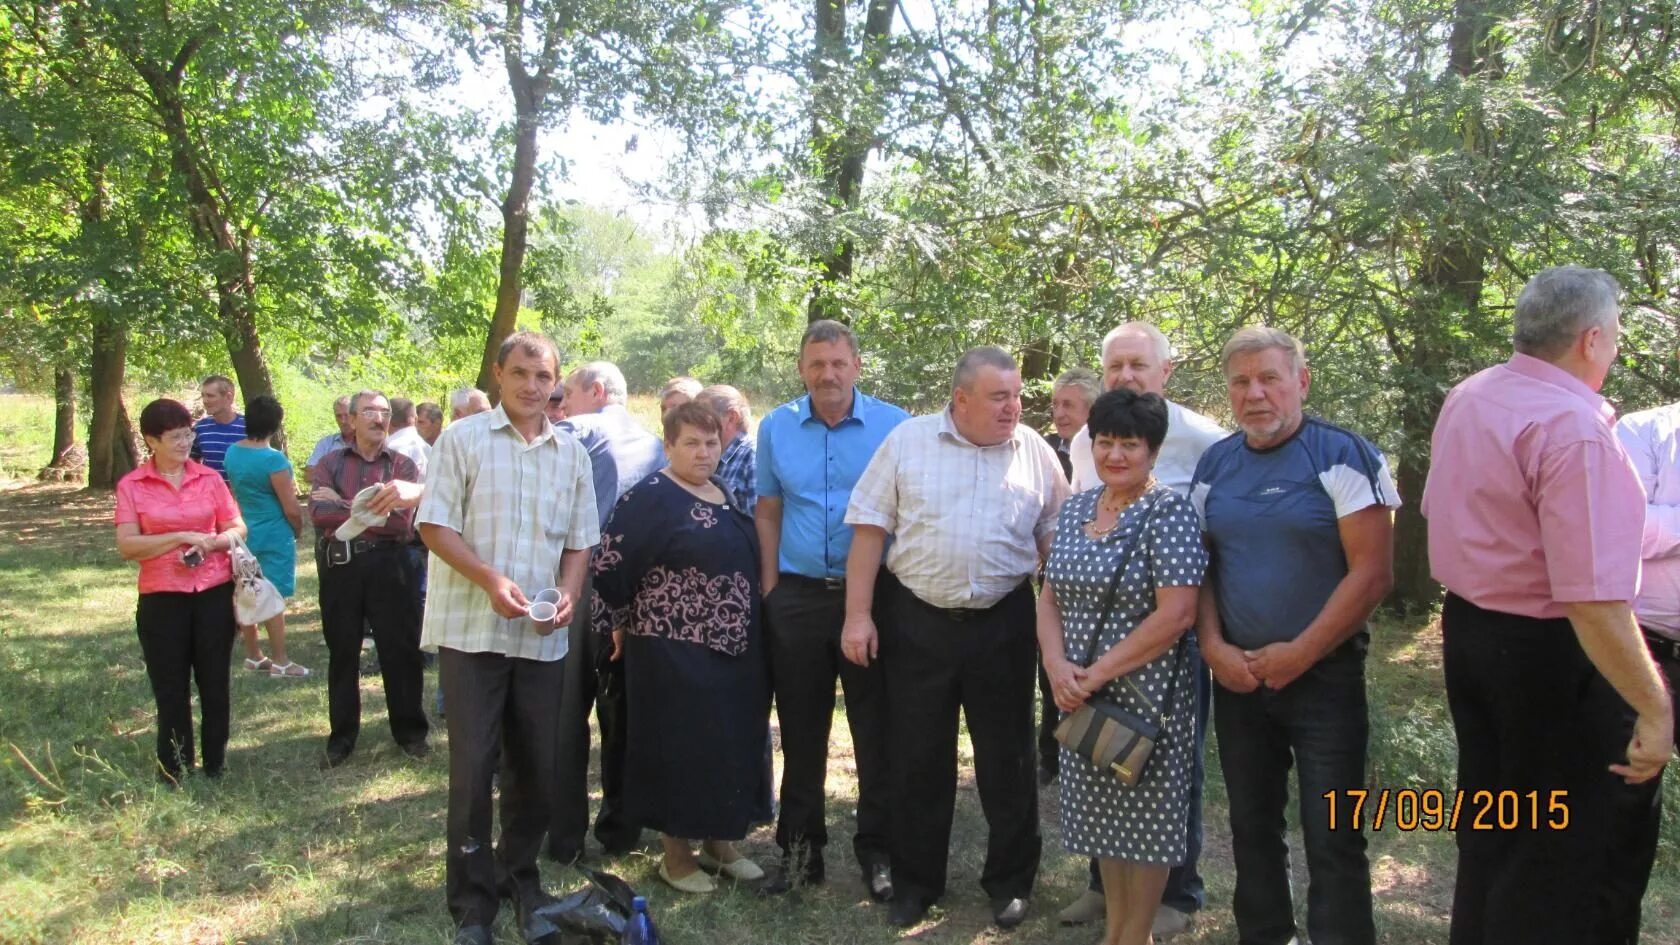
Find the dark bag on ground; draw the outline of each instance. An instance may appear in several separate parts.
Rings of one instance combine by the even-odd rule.
[[[532,914],[529,923],[538,927],[521,930],[527,940],[550,941],[546,936],[558,936],[552,940],[558,945],[621,945],[629,926],[635,892],[626,882],[612,874],[598,871],[576,864],[575,868],[588,879],[589,885],[563,897]]]

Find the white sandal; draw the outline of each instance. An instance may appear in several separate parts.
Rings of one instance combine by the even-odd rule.
[[[289,662],[285,664],[271,664],[269,675],[276,677],[301,678],[310,676],[310,669],[294,662]]]
[[[244,659],[245,668],[250,671],[255,672],[268,673],[272,674],[273,664],[270,658],[265,656],[260,660],[253,660],[249,658]]]

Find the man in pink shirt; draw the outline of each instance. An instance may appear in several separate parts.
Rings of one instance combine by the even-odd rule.
[[[1611,426],[1613,411],[1597,393],[1617,355],[1619,285],[1605,272],[1566,265],[1531,278],[1517,300],[1512,360],[1472,376],[1449,393],[1433,435],[1433,465],[1424,494],[1432,575],[1449,590],[1442,616],[1446,685],[1459,747],[1459,859],[1450,938],[1452,945],[1600,942],[1613,921],[1601,884],[1617,853],[1608,839],[1618,781],[1644,782],[1659,774],[1672,745],[1670,699],[1633,619],[1646,500]],[[1638,714],[1630,742],[1622,715],[1628,705]]]

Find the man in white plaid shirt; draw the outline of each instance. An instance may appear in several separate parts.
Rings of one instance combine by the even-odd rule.
[[[557,349],[544,335],[522,331],[507,338],[499,352],[495,371],[503,399],[499,407],[449,425],[436,443],[417,520],[423,539],[434,556],[421,647],[440,653],[440,685],[449,706],[450,781],[447,823],[446,898],[458,930],[455,945],[490,945],[490,928],[503,895],[516,900],[522,933],[529,942],[559,931],[542,913],[552,900],[542,889],[536,860],[549,820],[568,623],[582,587],[590,549],[600,541],[591,464],[583,447],[571,435],[553,428],[543,411],[559,379]],[[539,633],[527,615],[532,596],[555,586],[566,592],[549,633]],[[491,782],[504,747],[509,757],[500,787],[502,833],[491,854]]]
[[[907,420],[889,433],[854,488],[845,520],[855,528],[846,575],[846,615],[841,650],[859,666],[881,657],[889,709],[887,748],[894,802],[889,841],[894,887],[890,918],[898,926],[915,925],[944,890],[956,781],[958,709],[967,719],[990,837],[982,880],[999,928],[1014,928],[1024,920],[1041,853],[1033,740],[1033,705],[1036,680],[1035,601],[1029,582],[1046,551],[1069,487],[1054,451],[1035,431],[1019,426],[1021,378],[1013,358],[998,348],[972,348],[957,364],[950,407],[936,415]],[[887,554],[882,627],[872,617],[873,594],[887,536],[895,538]]]

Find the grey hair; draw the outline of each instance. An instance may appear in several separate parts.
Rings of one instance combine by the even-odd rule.
[[[684,393],[691,399],[698,395],[704,387],[697,379],[687,376],[678,376],[667,381],[661,388],[658,393],[661,400],[674,393]]]
[[[1303,345],[1296,337],[1285,331],[1269,326],[1250,326],[1238,330],[1225,344],[1221,356],[1222,371],[1228,373],[1230,360],[1240,354],[1247,354],[1267,350],[1282,350],[1287,354],[1292,371],[1299,373],[1307,364]]]
[[[356,413],[360,408],[360,403],[366,398],[376,397],[385,398],[386,396],[383,391],[369,389],[365,389],[358,392],[351,397],[349,408],[352,414]]]
[[[1086,368],[1074,368],[1064,372],[1054,380],[1052,389],[1053,393],[1069,387],[1075,388],[1082,393],[1088,407],[1103,392],[1101,379],[1096,372]]]
[[[952,389],[971,389],[981,368],[991,367],[1004,372],[1013,372],[1018,370],[1018,365],[1014,358],[1002,349],[994,346],[980,346],[969,349],[958,360],[953,373]]]
[[[582,388],[598,383],[602,385],[608,403],[622,405],[627,402],[627,383],[621,370],[613,363],[606,361],[591,361],[577,367],[571,374],[571,381]]]
[[[350,394],[344,394],[335,399],[333,404],[335,408],[342,406],[348,410],[352,397]]]
[[[482,405],[482,409],[490,409],[488,394],[476,388],[462,388],[453,392],[450,397],[450,405],[452,413],[458,415],[476,405]]]
[[[1517,352],[1549,360],[1562,355],[1581,333],[1591,328],[1607,326],[1618,314],[1621,286],[1613,276],[1601,270],[1572,265],[1548,268],[1533,276],[1522,289],[1515,304],[1513,346]]]
[[[751,409],[747,398],[734,386],[719,384],[704,388],[694,397],[695,401],[708,408],[721,419],[725,418],[731,410],[738,412],[744,424],[751,418]]]
[[[443,413],[441,407],[433,402],[423,402],[416,405],[415,411],[417,417],[426,419],[430,422],[441,423],[443,419]]]
[[[1149,323],[1140,321],[1131,321],[1118,326],[1106,334],[1098,351],[1105,361],[1108,348],[1112,343],[1121,338],[1136,335],[1143,335],[1153,343],[1157,356],[1163,363],[1171,361],[1174,353],[1169,340],[1160,329]]]
[[[860,356],[860,349],[854,333],[849,327],[838,321],[827,319],[820,319],[810,323],[801,339],[799,350],[802,357],[806,345],[813,343],[829,343],[844,340],[849,347],[854,357]]]

